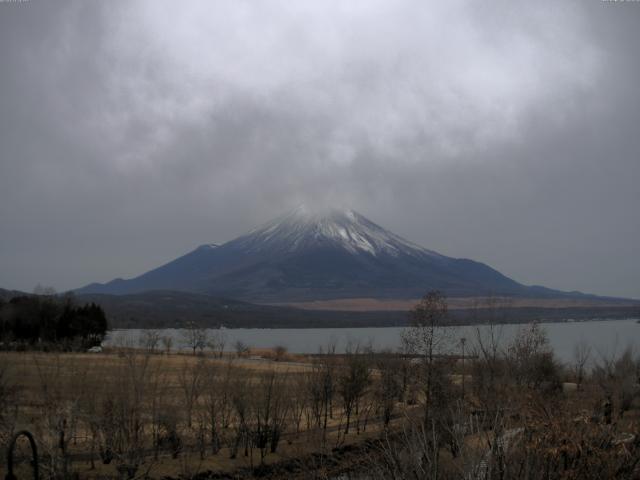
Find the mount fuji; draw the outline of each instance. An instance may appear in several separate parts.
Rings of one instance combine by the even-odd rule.
[[[567,293],[536,286],[524,286],[482,263],[467,259],[451,258],[412,243],[388,231],[352,210],[332,209],[319,212],[303,206],[223,245],[206,244],[179,258],[132,279],[117,279],[104,284],[94,283],[80,289],[77,293],[129,294],[155,290],[171,290],[208,294],[264,303],[279,303],[366,297],[370,298],[401,299],[418,298],[428,290],[437,289],[450,296],[481,296],[489,294],[502,296],[553,297],[580,296],[577,292]]]

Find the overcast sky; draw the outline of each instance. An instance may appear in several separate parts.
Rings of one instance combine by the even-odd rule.
[[[31,2],[0,2],[0,287],[31,291],[37,283],[63,290],[93,282],[134,276],[204,244],[224,242],[302,203],[346,205],[407,239],[444,254],[481,260],[522,283],[640,299],[640,3],[599,1],[343,1],[125,1]]]

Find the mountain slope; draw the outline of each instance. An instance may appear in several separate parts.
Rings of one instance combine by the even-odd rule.
[[[117,279],[105,284],[92,284],[80,289],[80,293],[128,294],[152,290],[176,290],[210,294],[261,302],[284,302],[359,297],[398,298],[417,298],[429,289],[438,289],[451,296],[469,296],[491,294],[517,296],[564,296],[568,294],[539,287],[525,287],[484,264],[470,260],[447,257],[409,242],[377,225],[354,211],[333,209],[322,212],[315,212],[305,207],[300,208],[220,246],[204,245],[173,261],[130,280]]]

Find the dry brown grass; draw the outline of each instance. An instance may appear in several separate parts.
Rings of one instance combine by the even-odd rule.
[[[278,352],[279,361],[253,357],[258,356],[275,358],[277,352],[253,350],[246,358],[227,357],[220,359],[179,353],[145,355],[141,350],[113,350],[98,354],[80,353],[32,353],[0,352],[0,366],[5,369],[7,382],[16,386],[20,404],[15,427],[34,431],[42,444],[55,445],[55,428],[43,426],[45,416],[53,413],[47,410],[49,398],[59,405],[87,402],[94,392],[102,400],[122,394],[116,389],[128,384],[119,377],[141,372],[153,376],[161,383],[161,388],[141,394],[143,422],[151,423],[150,405],[155,395],[163,395],[163,408],[179,417],[181,437],[185,446],[178,458],[172,458],[166,448],[155,461],[151,451],[152,442],[148,426],[144,434],[144,459],[138,473],[156,477],[186,478],[203,471],[236,472],[240,469],[257,466],[261,461],[259,452],[254,447],[249,456],[244,456],[241,447],[236,458],[232,458],[228,441],[215,456],[208,450],[202,460],[197,450],[197,429],[186,428],[182,393],[185,372],[194,371],[205,363],[244,381],[246,400],[251,403],[264,393],[264,379],[271,372],[279,376],[278,390],[291,398],[300,392],[298,381],[313,378],[318,382],[322,377],[312,377],[324,368],[333,370],[334,379],[348,367],[347,356],[337,355],[320,359],[328,363],[314,365],[309,357]],[[534,430],[539,427],[544,435],[549,425],[556,425],[558,431],[574,428],[575,419],[588,419],[602,399],[603,389],[594,381],[575,393],[550,395],[517,387],[505,376],[506,385],[493,392],[504,406],[504,429],[526,425]],[[371,413],[366,431],[357,432],[353,425],[349,436],[344,434],[345,413],[341,409],[337,392],[333,400],[333,417],[328,419],[326,432],[303,419],[301,432],[296,433],[290,418],[276,453],[269,453],[264,459],[265,464],[287,462],[347,444],[362,444],[363,440],[379,438],[383,429],[379,414]],[[68,452],[73,459],[72,471],[78,473],[81,478],[113,478],[117,475],[116,464],[104,465],[96,458],[94,470],[87,457],[89,432],[87,425],[81,421],[69,439]],[[390,432],[398,433],[408,426],[420,424],[422,396],[418,390],[417,405],[395,404],[395,416],[390,425]],[[473,394],[473,376],[466,374],[465,416],[472,410],[491,411],[496,402],[480,404]],[[637,433],[640,410],[637,405],[615,420],[617,431]],[[462,442],[474,452],[486,450],[492,429],[468,435]],[[374,393],[382,378],[382,368],[375,358],[369,358],[371,384],[365,400],[373,406]],[[462,378],[459,370],[454,368],[446,377],[453,386],[459,390]],[[452,468],[458,468],[454,459],[443,449],[443,460]],[[206,411],[206,401],[195,405],[194,418]],[[225,432],[227,440],[233,438],[234,424]],[[135,370],[144,363],[146,370]]]
[[[527,307],[550,308],[591,307],[607,307],[624,306],[632,304],[633,302],[622,300],[570,299],[510,298],[497,297],[493,298],[483,297],[453,297],[447,299],[449,309],[490,308],[523,308]],[[290,306],[310,310],[347,311],[410,311],[421,299],[387,299],[365,298],[347,298],[332,300],[320,300],[308,302],[299,302],[275,304],[273,305]]]
[[[0,352],[0,364],[5,366],[9,382],[18,386],[24,399],[37,399],[42,383],[42,378],[56,379],[73,393],[73,383],[99,381],[112,375],[112,373],[125,366],[126,358],[115,349],[104,353],[53,353],[31,352]],[[164,374],[165,387],[178,387],[178,375],[183,369],[195,366],[200,359],[205,358],[211,363],[223,366],[231,362],[234,367],[254,373],[273,371],[285,373],[297,373],[308,371],[311,366],[307,357],[299,355],[287,355],[286,360],[276,361],[269,358],[269,351],[262,351],[255,349],[248,358],[237,358],[233,355],[221,358],[196,356],[180,353],[149,355],[149,366],[151,370],[161,369]]]
[[[46,430],[43,425],[48,394],[62,405],[75,402],[82,396],[95,391],[104,398],[120,393],[108,390],[118,383],[114,376],[125,374],[132,354],[143,357],[141,351],[114,350],[101,353],[0,352],[0,365],[6,369],[8,382],[16,386],[20,407],[15,428],[35,431],[40,443]],[[196,440],[192,433],[182,433],[186,448],[176,460],[166,453],[153,461],[150,451],[140,471],[149,468],[149,476],[156,478],[165,476],[176,477],[208,470],[227,472],[258,465],[261,461],[255,449],[248,458],[240,453],[234,460],[225,446],[217,455],[207,454],[203,460],[194,450]],[[355,428],[346,439],[343,432],[344,417],[336,405],[334,417],[327,422],[328,429],[324,440],[316,428],[307,431],[304,420],[299,435],[290,428],[284,433],[277,454],[270,453],[263,461],[268,464],[291,460],[321,449],[323,445],[329,449],[347,442],[357,442],[379,435],[375,420],[370,421],[368,430],[356,434]],[[226,367],[231,363],[235,376],[245,377],[250,384],[258,384],[261,377],[267,372],[286,374],[287,382],[294,382],[295,377],[311,370],[312,365],[306,357],[287,354],[279,361],[229,357],[220,359],[206,358],[210,364]],[[181,406],[180,374],[186,370],[194,368],[203,358],[186,354],[156,354],[146,356],[148,372],[160,372],[163,390],[174,410],[179,411]],[[87,457],[89,432],[86,426],[79,424],[69,444],[69,453],[73,458],[73,470],[83,478],[113,477],[116,473],[116,464],[104,465],[96,458],[94,470]],[[267,355],[271,352],[254,351],[250,355]],[[45,439],[51,445],[55,445],[55,438]],[[284,385],[285,389],[294,388],[293,383]]]

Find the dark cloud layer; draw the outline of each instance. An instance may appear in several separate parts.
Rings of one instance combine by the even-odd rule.
[[[395,232],[444,254],[481,260],[520,281],[557,288],[640,298],[640,186],[640,115],[639,4],[631,2],[396,1],[328,2],[233,2],[0,2],[0,287],[31,290],[37,282],[64,289],[119,276],[133,276],[204,243],[223,242],[300,203],[348,205]]]

